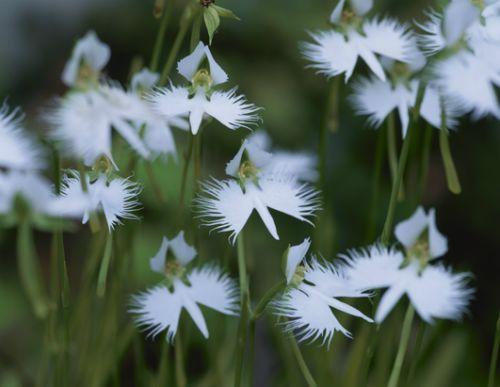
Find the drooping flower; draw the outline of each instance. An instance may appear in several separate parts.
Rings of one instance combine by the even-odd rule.
[[[361,57],[375,75],[383,81],[387,80],[382,66],[377,56],[390,58],[402,62],[410,62],[415,43],[414,37],[407,26],[399,24],[396,20],[386,18],[367,21],[362,24],[359,30],[353,26],[349,25],[345,26],[344,33],[333,30],[312,33],[313,43],[307,42],[303,44],[302,51],[305,58],[312,62],[311,67],[316,69],[321,73],[329,77],[345,74],[346,83],[353,73],[359,57]]]
[[[93,79],[97,80],[99,72],[105,67],[109,60],[111,52],[108,45],[100,41],[94,31],[89,31],[84,37],[78,40],[73,50],[72,54],[63,71],[62,78],[63,82],[68,86],[75,86],[79,80],[87,81],[89,79]]]
[[[21,170],[40,170],[44,165],[40,149],[28,134],[21,127],[19,121],[21,120],[16,109],[9,113],[7,106],[3,106],[0,110],[0,167]]]
[[[193,52],[178,63],[178,72],[191,83],[190,87],[179,87],[172,84],[168,87],[155,90],[149,97],[156,112],[162,116],[171,117],[181,116],[188,117],[192,133],[196,136],[205,115],[211,116],[225,126],[232,130],[242,127],[247,127],[258,120],[256,113],[259,109],[254,105],[247,102],[244,96],[236,95],[236,89],[224,91],[213,88],[227,81],[227,75],[217,63],[211,54],[209,48],[200,42]],[[206,57],[209,69],[199,68]]]
[[[272,153],[272,158],[266,167],[269,172],[277,171],[278,173],[291,174],[301,181],[315,182],[318,178],[317,164],[318,162],[317,157],[312,153],[302,151],[296,152],[288,151],[280,149],[273,149],[270,136],[263,130],[253,131],[248,137],[249,143],[255,144],[262,149]]]
[[[429,264],[432,260],[445,254],[447,250],[447,240],[436,228],[434,211],[432,210],[427,214],[420,207],[412,217],[398,225],[395,232],[397,238],[405,248],[404,253],[397,250],[376,245],[360,251],[351,251],[349,255],[344,257],[347,263],[346,275],[356,288],[364,290],[387,288],[383,295],[376,312],[375,321],[381,323],[405,293],[409,298],[412,305],[423,320],[430,323],[436,318],[456,320],[460,318],[465,311],[474,291],[467,285],[468,273],[455,274],[449,269],[440,264],[436,265]]]
[[[205,338],[209,337],[208,328],[199,305],[203,305],[224,314],[231,315],[238,315],[238,289],[236,282],[215,265],[207,264],[192,268],[185,267],[196,257],[196,250],[187,244],[184,238],[184,233],[180,232],[174,239],[170,240],[164,238],[159,251],[150,261],[150,265],[153,271],[164,274],[167,283],[158,285],[133,297],[132,307],[130,312],[137,315],[136,320],[137,324],[147,330],[153,337],[166,330],[166,340],[172,342],[177,331],[180,316],[183,309],[185,309]],[[170,250],[173,256],[167,255]]]
[[[306,184],[298,183],[296,179],[288,174],[270,173],[266,172],[266,166],[272,159],[272,155],[245,140],[237,154],[227,165],[226,174],[234,178],[221,181],[214,179],[203,184],[202,195],[194,200],[199,210],[203,225],[210,227],[221,232],[230,232],[233,243],[255,209],[273,238],[279,239],[276,226],[269,209],[271,209],[284,213],[302,221],[312,224],[308,219],[319,207],[318,192]]]
[[[139,207],[138,197],[140,190],[139,186],[129,180],[116,177],[110,180],[105,174],[100,174],[93,179],[86,175],[86,192],[82,186],[81,178],[78,173],[70,171],[63,179],[61,193],[53,205],[59,213],[66,214],[83,214],[82,223],[86,223],[89,219],[91,213],[100,212],[104,214],[108,226],[111,230],[124,219],[136,219],[134,212]]]
[[[351,338],[350,332],[342,326],[332,310],[340,311],[373,323],[373,320],[338,298],[353,298],[368,297],[368,294],[353,287],[344,274],[343,269],[323,260],[319,260],[313,256],[302,266],[298,266],[305,256],[311,242],[307,238],[302,244],[289,248],[287,260],[286,273],[288,287],[284,294],[280,296],[271,303],[276,315],[287,318],[283,324],[285,331],[292,332],[302,341],[311,341],[321,340],[321,344],[330,344],[336,330]]]

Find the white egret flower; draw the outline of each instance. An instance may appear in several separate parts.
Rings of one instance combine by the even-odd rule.
[[[0,172],[0,214],[5,215],[10,213],[16,209],[16,201],[18,198],[23,200],[23,206],[27,206],[27,210],[31,213],[53,217],[74,217],[82,214],[82,211],[69,213],[59,208],[56,203],[57,199],[54,193],[52,184],[37,173],[12,170],[5,172]]]
[[[381,323],[405,293],[417,312],[424,321],[431,323],[436,318],[458,320],[465,311],[473,292],[467,285],[468,273],[453,274],[450,269],[440,265],[427,265],[422,269],[417,259],[406,260],[403,254],[399,251],[378,246],[373,246],[366,250],[359,252],[351,252],[350,256],[346,258],[349,266],[346,273],[353,285],[360,289],[388,288],[383,295],[376,312],[375,321]]]
[[[384,19],[367,21],[363,23],[360,32],[351,26],[347,26],[344,34],[334,30],[312,33],[313,43],[303,43],[302,51],[305,58],[312,62],[311,67],[316,69],[330,78],[344,73],[346,83],[352,75],[359,57],[363,59],[374,74],[382,80],[386,81],[386,76],[382,66],[377,56],[385,57],[403,62],[410,62],[415,43],[414,37],[407,26],[399,24],[395,19]]]
[[[348,2],[353,12],[358,16],[363,16],[367,14],[373,7],[373,0],[349,0]],[[333,24],[340,24],[342,16],[343,11],[347,0],[339,0],[336,6],[330,16],[330,22]]]
[[[129,180],[117,177],[109,181],[105,174],[100,174],[95,180],[91,180],[89,176],[86,176],[86,183],[87,191],[83,191],[80,175],[76,172],[71,172],[62,180],[61,194],[56,200],[53,206],[59,213],[71,215],[80,213],[83,214],[82,221],[85,224],[89,219],[90,214],[94,212],[103,212],[109,229],[113,229],[116,225],[121,224],[122,219],[136,219],[134,212],[139,207],[138,197],[140,190],[139,186]]]
[[[191,87],[177,87],[171,84],[169,87],[156,89],[149,97],[156,112],[162,116],[171,117],[181,116],[188,117],[192,133],[196,136],[205,115],[212,117],[228,128],[232,130],[242,127],[247,127],[258,120],[256,113],[259,109],[254,105],[247,102],[244,96],[236,94],[236,89],[225,91],[212,89],[216,86],[227,81],[227,75],[215,61],[208,47],[200,42],[192,54],[178,62],[178,70],[181,75],[191,82]],[[209,70],[199,68],[206,57],[209,65]]]
[[[136,320],[137,324],[150,332],[153,337],[166,330],[166,341],[172,342],[177,331],[180,316],[183,309],[185,309],[205,338],[209,337],[208,328],[199,305],[205,306],[227,315],[238,315],[239,294],[236,282],[215,265],[207,264],[190,269],[185,266],[193,260],[196,254],[196,250],[185,242],[184,233],[180,232],[174,239],[170,240],[164,238],[159,251],[150,261],[151,269],[156,272],[165,274],[167,281],[166,285],[158,285],[133,297],[133,303],[130,312],[137,315]],[[174,255],[172,261],[167,255],[170,249]]]
[[[330,344],[335,331],[339,331],[351,338],[350,332],[342,326],[333,312],[340,311],[373,323],[373,320],[338,298],[353,298],[368,297],[368,294],[353,287],[343,273],[343,269],[325,261],[320,261],[313,256],[304,266],[298,266],[305,256],[311,242],[307,239],[299,245],[291,247],[288,254],[286,272],[288,287],[285,293],[272,302],[272,306],[276,315],[284,317],[288,320],[283,323],[285,331],[294,333],[300,341],[311,341],[321,340],[321,344]]]
[[[27,133],[20,127],[20,118],[16,109],[9,113],[8,108],[4,105],[0,110],[0,167],[21,170],[40,170],[44,165],[42,158],[42,153],[37,145]]]
[[[271,172],[275,171],[279,173],[290,174],[302,181],[307,181],[312,182],[317,181],[319,175],[317,169],[318,160],[316,155],[310,152],[295,152],[278,149],[273,149],[270,136],[263,130],[257,130],[248,136],[249,143],[255,144],[262,149],[269,152],[272,152],[272,158],[270,162],[266,167],[267,171]]]
[[[78,40],[73,50],[72,54],[63,71],[62,80],[69,87],[76,85],[80,77],[85,78],[95,78],[108,62],[111,54],[109,46],[100,41],[94,31],[89,31],[84,37]]]
[[[229,232],[233,243],[255,209],[273,238],[279,239],[276,226],[269,209],[279,211],[302,221],[312,224],[308,217],[312,216],[319,207],[318,192],[306,184],[299,183],[293,176],[265,172],[266,166],[273,156],[245,140],[235,157],[227,164],[226,173],[237,179],[227,179],[221,181],[214,179],[203,184],[202,193],[195,201],[200,213],[199,217],[203,219],[202,224],[222,232]]]
[[[375,77],[367,78],[362,77],[355,82],[353,86],[353,93],[350,98],[358,115],[368,115],[368,123],[378,129],[392,111],[397,111],[401,124],[402,134],[404,138],[408,129],[410,109],[415,107],[419,85],[419,80],[412,80],[408,82],[396,82],[394,85],[389,82],[384,82]],[[441,129],[441,99],[438,89],[431,84],[426,87],[420,109],[420,116],[426,120],[429,124],[438,129]],[[446,111],[446,122],[448,128],[454,128],[457,123],[457,118],[458,112],[454,105],[443,101],[444,107]]]
[[[153,72],[146,68],[144,68],[135,74],[134,75],[131,80],[131,90],[136,93],[140,93],[152,89],[156,85],[160,78],[160,74]]]

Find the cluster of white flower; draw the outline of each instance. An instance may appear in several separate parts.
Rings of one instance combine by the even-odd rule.
[[[466,0],[452,0],[445,8],[442,14],[433,10],[426,13],[430,21],[415,24],[421,31],[416,33],[407,25],[390,18],[381,19],[367,17],[373,5],[373,0],[358,0],[349,2],[350,8],[341,0],[330,17],[332,29],[311,34],[315,42],[303,44],[303,54],[319,72],[331,77],[344,73],[347,83],[354,71],[358,56],[364,60],[374,75],[368,78],[361,76],[353,83],[351,101],[358,114],[368,116],[368,122],[378,128],[393,110],[397,110],[400,119],[403,137],[408,129],[410,108],[417,108],[421,117],[434,127],[441,128],[443,124],[450,128],[454,127],[459,116],[471,113],[475,119],[489,114],[500,118],[500,107],[495,92],[495,85],[500,87],[500,2],[496,0],[477,2]]]

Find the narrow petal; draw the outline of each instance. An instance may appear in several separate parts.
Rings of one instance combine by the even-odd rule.
[[[150,156],[150,151],[148,150],[139,136],[136,129],[134,128],[128,123],[122,120],[118,119],[113,121],[113,125],[117,132],[128,142],[130,146],[138,152],[143,158],[148,159]]]
[[[422,233],[428,226],[428,219],[426,214],[423,208],[419,206],[412,216],[406,220],[401,222],[396,225],[394,233],[399,242],[404,246],[408,248],[414,245],[418,238]]]
[[[259,188],[255,187],[253,183],[250,183],[247,187],[247,194],[252,198],[252,202],[255,209],[258,213],[269,232],[274,239],[279,240],[279,238],[276,227],[275,223],[268,209],[261,199],[259,193]]]
[[[297,267],[304,258],[311,245],[311,241],[310,238],[306,238],[301,244],[292,246],[289,247],[286,262],[286,273],[287,283],[290,283],[297,268]]]
[[[189,288],[179,282],[176,285],[176,291],[180,292],[182,296],[182,300],[183,306],[189,314],[200,331],[205,338],[209,338],[208,326],[207,328],[206,322],[202,313],[200,309],[196,303],[191,297],[190,293]]]
[[[205,56],[205,47],[204,43],[200,41],[191,54],[190,54],[179,61],[177,65],[177,70],[187,81],[191,82]]]
[[[341,20],[342,13],[345,5],[346,0],[339,0],[333,11],[330,16],[330,23],[335,24],[339,24]]]
[[[208,46],[205,46],[204,50],[209,64],[210,69],[210,73],[213,83],[213,85],[218,85],[224,83],[228,80],[228,76],[227,74],[222,68],[215,60]]]
[[[169,242],[167,238],[163,237],[161,246],[157,253],[150,260],[150,267],[152,271],[163,274],[165,271],[165,264],[167,252],[169,246]]]
[[[187,244],[186,239],[185,241],[184,231],[180,231],[175,238],[171,239],[169,247],[171,248],[176,259],[185,266],[194,259],[197,254],[197,250],[192,246]]]
[[[402,286],[395,284],[388,289],[383,295],[376,311],[375,320],[378,324],[382,323],[393,308],[406,291],[406,289]]]
[[[370,43],[363,37],[353,30],[350,34],[349,38],[354,46],[358,54],[365,62],[373,73],[381,80],[385,82],[386,78],[385,73],[382,66],[377,58],[373,52],[372,53],[373,48],[369,45]]]

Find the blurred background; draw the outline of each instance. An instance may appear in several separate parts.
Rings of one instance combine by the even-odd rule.
[[[477,291],[469,313],[461,323],[436,322],[434,326],[415,328],[421,347],[413,375],[405,375],[417,386],[485,386],[496,320],[500,309],[499,284],[500,254],[500,123],[491,119],[474,122],[464,117],[457,131],[451,134],[451,146],[463,188],[462,195],[455,196],[447,190],[436,134],[434,135],[427,183],[420,202],[425,206],[437,208],[438,228],[448,237],[450,249],[443,261],[458,270],[471,271]],[[112,55],[106,73],[111,78],[126,84],[132,60],[137,57],[149,62],[159,22],[152,17],[153,0],[1,0],[0,10],[0,100],[5,99],[11,107],[20,106],[26,116],[25,124],[43,140],[48,129],[41,116],[55,98],[66,91],[59,77],[76,39],[92,29],[111,47]],[[242,21],[224,19],[212,45],[212,52],[230,75],[230,85],[237,85],[250,101],[264,108],[261,121],[278,148],[316,152],[320,126],[324,126],[328,81],[306,68],[298,50],[299,41],[308,39],[307,31],[324,28],[335,1],[273,0],[220,1],[216,4],[233,10]],[[363,118],[355,117],[346,97],[350,92],[349,85],[341,85],[338,130],[329,135],[325,209],[315,230],[284,217],[276,217],[282,241],[273,241],[256,217],[252,217],[246,239],[252,279],[252,297],[255,301],[278,280],[281,255],[289,243],[298,243],[307,235],[318,235],[314,249],[329,259],[342,252],[374,242],[381,230],[389,197],[390,177],[385,158],[378,199],[373,200],[374,168],[377,133],[366,125]],[[149,273],[148,260],[160,245],[162,235],[174,236],[182,223],[188,231],[188,239],[194,240],[197,232],[201,259],[222,260],[236,276],[235,253],[224,235],[210,234],[190,218],[189,207],[180,217],[177,204],[182,156],[178,162],[157,160],[153,169],[167,197],[167,204],[159,204],[140,165],[134,177],[144,184],[140,221],[130,221],[121,229],[124,235],[132,235],[130,249],[114,257],[115,263],[126,258],[134,279],[122,285],[122,295],[113,304],[117,315],[112,335],[119,337],[131,319],[126,313],[129,294],[153,284],[160,279]],[[18,280],[15,255],[15,231],[0,229],[0,386],[36,385],[40,367],[50,354],[43,325],[34,319]],[[217,353],[207,353],[196,330],[188,328],[187,372],[198,385],[223,385],[225,364],[232,355],[236,323],[207,312],[214,331],[210,345],[221,347]],[[290,360],[271,316],[257,325],[255,386],[301,384],[299,376],[285,364]],[[356,357],[356,336],[365,332],[352,321],[353,341],[336,336],[327,355],[315,345],[303,347],[314,374],[324,374],[325,386],[348,377],[345,385],[363,385],[359,375],[349,375],[348,360]],[[145,374],[152,373],[157,365],[162,340],[150,341],[135,331],[113,366],[114,373],[122,376],[120,385],[149,385],[137,374],[136,351],[145,354]],[[232,133],[213,122],[203,138],[203,176],[222,177],[225,164],[236,151],[246,132],[242,130]],[[90,237],[84,227],[64,236],[73,297],[78,297],[78,284]],[[389,355],[375,351],[366,385],[377,385],[377,372],[384,374],[384,355],[391,361],[399,336],[403,310],[396,311],[380,335]],[[421,159],[417,144],[424,138],[419,132],[410,160],[405,200],[398,206],[396,220],[402,220],[414,211],[418,195],[414,180]],[[433,4],[426,1],[376,1],[376,7],[381,13],[409,21],[422,16],[422,11]],[[36,237],[38,252],[49,276],[50,235],[39,233]],[[177,0],[175,15],[167,30],[165,50],[169,49],[175,35],[184,1]],[[100,331],[102,314],[112,310],[101,304],[93,316],[86,316]],[[185,134],[175,131],[180,156],[186,144]],[[117,140],[118,158],[129,159],[128,149]],[[223,373],[215,381],[205,376],[213,368]],[[74,358],[79,357],[81,348],[76,343],[70,350]],[[94,385],[105,385],[110,381],[103,375]],[[181,51],[181,57],[189,52],[187,41]]]

